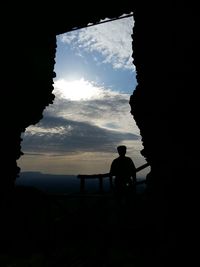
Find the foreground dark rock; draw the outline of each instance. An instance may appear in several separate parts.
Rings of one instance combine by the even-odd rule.
[[[48,195],[34,188],[18,187],[15,192],[14,197],[8,202],[3,214],[1,222],[1,237],[0,241],[1,249],[0,258],[1,266],[8,266],[13,263],[17,266],[23,266],[24,262],[33,266],[75,266],[94,266],[132,266],[145,266],[148,264],[154,264],[154,266],[169,266],[171,260],[174,259],[179,250],[179,241],[177,244],[177,232],[163,219],[161,214],[155,214],[155,210],[151,205],[150,200],[145,192],[138,192],[135,197],[130,198],[128,202],[124,199],[119,203],[115,198],[112,192],[103,194],[97,192],[82,194],[79,193],[70,195]],[[15,227],[12,226],[15,221]]]

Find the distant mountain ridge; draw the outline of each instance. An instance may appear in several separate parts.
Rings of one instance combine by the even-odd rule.
[[[31,186],[48,193],[59,193],[63,194],[68,193],[79,192],[80,188],[80,179],[78,179],[76,175],[54,174],[48,174],[40,172],[36,172],[29,171],[25,172],[21,172],[19,177],[16,181],[16,185],[19,186]],[[86,190],[98,190],[98,179],[93,179],[95,180],[90,180],[86,182]],[[105,179],[104,183],[104,187],[106,191],[107,190],[109,184],[108,179]]]
[[[27,177],[76,177],[76,175],[73,175],[69,174],[71,175],[67,174],[69,175],[65,174],[54,174],[44,173],[37,171],[25,171],[20,173],[20,177],[24,177],[23,178],[26,176]]]
[[[31,186],[48,193],[65,193],[74,192],[79,190],[79,181],[76,177],[75,175],[66,175],[48,174],[40,172],[35,172],[30,171],[26,172],[21,172],[19,177],[16,181],[16,185],[19,186]]]

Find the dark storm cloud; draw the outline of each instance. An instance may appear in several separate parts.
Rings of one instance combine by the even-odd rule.
[[[25,133],[23,144],[23,152],[46,153],[56,153],[79,152],[109,152],[113,151],[113,147],[115,147],[124,140],[136,140],[140,138],[136,135],[131,133],[127,133],[108,130],[94,125],[88,122],[81,122],[77,121],[69,120],[59,117],[46,116],[38,125],[37,131],[32,131],[30,130]]]

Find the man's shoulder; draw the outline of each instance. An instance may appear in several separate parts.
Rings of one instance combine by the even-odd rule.
[[[119,159],[119,157],[115,158],[112,162],[113,163],[117,162]]]
[[[125,156],[127,157],[125,157],[127,161],[132,161],[133,163],[133,160],[129,157]]]
[[[128,163],[135,166],[134,162],[133,161],[130,157],[126,157],[127,163]]]

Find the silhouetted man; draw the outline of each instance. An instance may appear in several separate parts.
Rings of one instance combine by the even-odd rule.
[[[123,195],[135,190],[136,176],[136,169],[134,164],[131,158],[130,157],[126,157],[126,146],[122,145],[123,146],[118,146],[117,149],[119,155],[120,156],[113,160],[113,161],[111,165],[110,172],[110,177],[115,177],[114,183],[115,187],[115,191],[117,195],[117,196],[121,197]]]

